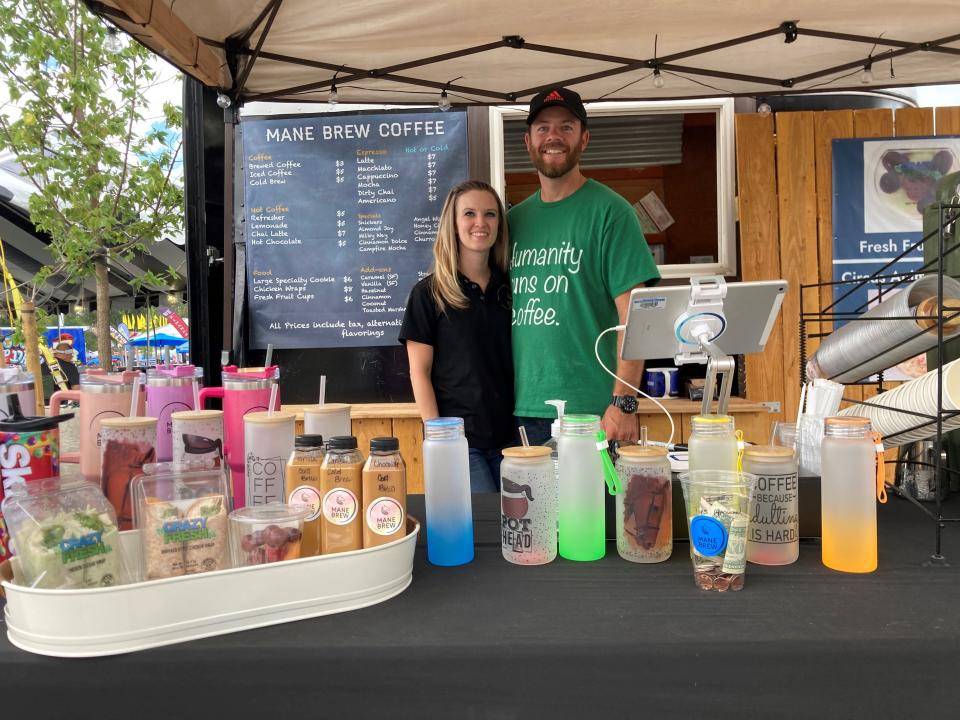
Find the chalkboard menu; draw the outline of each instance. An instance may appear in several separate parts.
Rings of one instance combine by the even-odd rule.
[[[334,114],[244,119],[241,126],[245,194],[244,223],[247,256],[247,297],[250,322],[249,347],[316,348],[385,346],[396,344],[406,300],[412,286],[428,272],[440,211],[448,189],[468,178],[466,113],[462,112],[403,112]]]

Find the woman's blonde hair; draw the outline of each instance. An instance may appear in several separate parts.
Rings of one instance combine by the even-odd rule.
[[[432,271],[431,287],[432,295],[442,312],[449,307],[464,309],[468,306],[468,300],[461,289],[458,277],[460,247],[457,225],[456,203],[460,196],[471,191],[485,191],[495,198],[499,215],[497,238],[489,253],[490,268],[496,268],[505,273],[509,271],[509,244],[507,224],[503,204],[496,190],[484,181],[468,181],[456,186],[449,192],[440,214],[437,237],[433,247],[434,261]]]

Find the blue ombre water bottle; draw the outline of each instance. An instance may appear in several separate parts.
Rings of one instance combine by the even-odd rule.
[[[423,451],[428,560],[434,565],[453,566],[469,563],[474,557],[471,492],[470,485],[468,448],[462,418],[437,418],[425,421]]]

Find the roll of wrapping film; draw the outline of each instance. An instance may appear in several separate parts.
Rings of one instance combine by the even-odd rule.
[[[855,382],[933,348],[937,342],[936,320],[905,319],[909,316],[937,315],[937,291],[938,279],[936,275],[927,275],[910,283],[903,289],[861,315],[861,319],[849,322],[826,338],[808,362],[807,373],[812,378],[827,378],[842,383]],[[960,282],[948,276],[943,276],[944,305],[960,305],[960,291]],[[949,317],[957,311],[945,309],[944,341],[960,334],[960,317]]]

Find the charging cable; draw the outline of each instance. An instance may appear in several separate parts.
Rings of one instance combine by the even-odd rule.
[[[644,397],[654,402],[663,412],[669,420],[671,429],[667,444],[671,444],[675,433],[675,426],[673,418],[667,409],[655,398],[650,396],[638,388],[627,382],[618,376],[606,366],[600,357],[599,352],[599,345],[601,340],[607,333],[625,331],[626,325],[618,325],[606,329],[597,336],[594,349],[596,360],[605,371],[616,380],[617,380]]]

